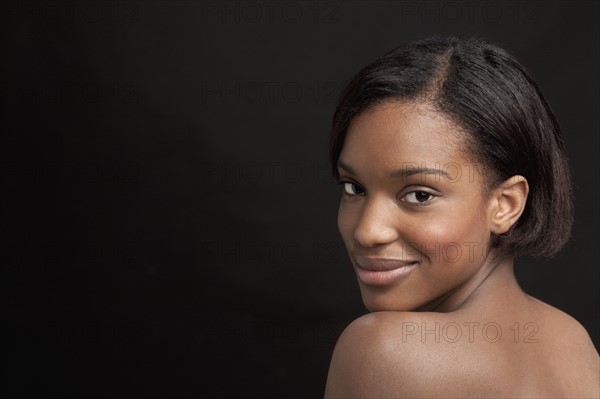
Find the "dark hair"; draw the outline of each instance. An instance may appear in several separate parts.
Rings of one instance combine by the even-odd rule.
[[[506,254],[549,257],[555,255],[569,239],[573,218],[573,207],[571,177],[565,147],[558,122],[538,85],[512,55],[502,49],[479,38],[434,37],[409,43],[394,49],[361,70],[348,83],[344,89],[334,116],[330,144],[330,158],[333,174],[337,179],[337,162],[343,146],[347,127],[356,115],[375,104],[392,99],[426,102],[448,117],[466,132],[472,152],[483,166],[488,186],[494,186],[514,175],[522,175],[527,179],[530,189],[526,207],[519,220],[508,231],[495,239],[494,245]]]

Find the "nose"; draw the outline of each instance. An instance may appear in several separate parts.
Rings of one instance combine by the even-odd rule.
[[[354,238],[361,246],[369,248],[394,242],[398,239],[398,233],[393,222],[394,213],[390,206],[383,201],[368,201],[365,205],[361,214],[354,228]]]

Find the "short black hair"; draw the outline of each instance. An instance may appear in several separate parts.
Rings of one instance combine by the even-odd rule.
[[[333,120],[329,151],[333,175],[338,179],[337,162],[343,146],[347,128],[354,117],[371,106],[389,100],[414,101],[426,102],[448,117],[466,132],[472,152],[483,166],[488,186],[493,186],[515,175],[522,175],[527,179],[530,189],[525,209],[519,220],[505,233],[497,237],[493,244],[504,254],[512,253],[516,256],[552,257],[569,241],[573,219],[573,204],[571,176],[565,146],[558,121],[538,85],[516,58],[503,49],[480,38],[432,37],[397,47],[361,70],[349,81],[343,90]]]

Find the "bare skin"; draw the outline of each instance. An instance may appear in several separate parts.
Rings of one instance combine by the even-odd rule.
[[[483,174],[468,150],[459,128],[427,105],[389,101],[364,111],[354,118],[348,130],[339,164],[340,180],[344,183],[338,225],[357,275],[363,301],[371,313],[352,322],[339,338],[330,365],[325,397],[499,397],[524,398],[541,397],[596,398],[600,396],[600,359],[585,329],[570,316],[525,294],[518,285],[513,272],[513,256],[501,255],[491,245],[492,238],[507,231],[520,217],[525,206],[529,188],[525,177],[514,176],[491,189],[486,189]]]

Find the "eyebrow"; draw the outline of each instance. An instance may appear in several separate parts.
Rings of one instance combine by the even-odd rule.
[[[424,166],[418,166],[412,162],[411,164],[403,167],[403,168],[395,170],[389,173],[388,176],[392,178],[404,178],[415,175],[425,175],[429,174],[434,175],[441,176],[448,180],[451,180],[451,178],[447,172],[442,169],[433,168],[429,168]],[[341,160],[338,160],[337,165],[340,168],[351,174],[358,175],[351,166]]]

